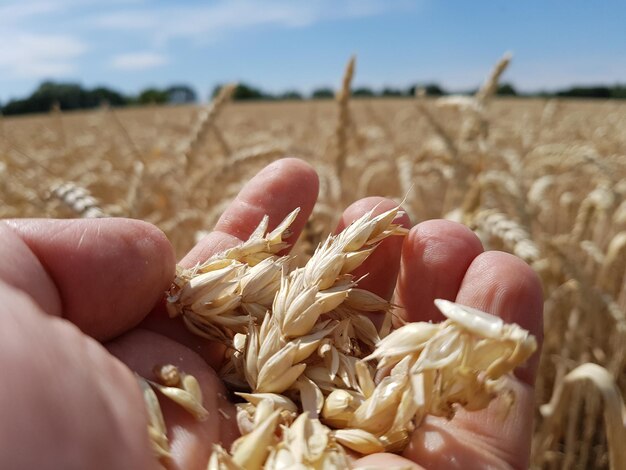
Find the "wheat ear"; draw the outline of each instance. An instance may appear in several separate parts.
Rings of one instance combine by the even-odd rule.
[[[228,452],[217,445],[208,467],[212,469],[247,468],[282,468],[295,465],[299,468],[347,468],[346,449],[361,454],[403,450],[411,433],[428,413],[452,418],[459,403],[470,411],[485,408],[497,395],[507,394],[504,377],[536,350],[536,340],[524,330],[485,313],[440,299],[436,305],[449,320],[441,324],[411,323],[389,333],[391,304],[374,294],[358,287],[359,279],[352,274],[387,237],[406,234],[407,230],[393,223],[399,213],[398,207],[378,215],[368,212],[337,235],[331,236],[319,246],[304,267],[290,269],[290,259],[278,255],[285,246],[284,238],[298,211],[294,212],[270,232],[266,216],[246,242],[217,255],[191,269],[180,269],[168,295],[168,310],[172,316],[181,315],[192,332],[210,339],[219,339],[230,346],[219,376],[244,402],[237,405],[237,422],[242,435]],[[377,330],[367,313],[387,311],[385,326]],[[195,413],[198,407],[178,401]],[[171,374],[162,374],[169,382]]]
[[[356,57],[354,56],[349,60],[345,70],[340,91],[336,97],[338,104],[339,116],[335,132],[336,144],[336,153],[335,162],[337,174],[341,179],[344,169],[346,165],[347,153],[347,137],[351,119],[349,107],[349,102],[351,94],[351,85],[355,70],[356,61]]]
[[[540,410],[546,421],[543,428],[552,434],[558,433],[558,421],[569,407],[569,397],[580,383],[589,382],[593,385],[602,398],[604,406],[604,421],[608,443],[610,468],[614,470],[626,468],[626,448],[623,444],[626,440],[626,410],[619,389],[616,385],[614,379],[608,371],[596,364],[587,363],[579,366],[568,374],[559,384],[554,393],[550,403],[541,406]],[[544,442],[548,441],[548,436],[543,435]]]
[[[215,98],[205,107],[201,111],[197,118],[189,139],[183,152],[185,160],[185,167],[188,169],[193,168],[196,156],[199,146],[205,139],[208,134],[215,125],[215,121],[226,105],[231,99],[237,87],[237,83],[231,83],[223,86]],[[228,145],[223,142],[224,149],[228,149]]]
[[[480,106],[484,106],[489,99],[496,93],[499,81],[501,76],[509,65],[512,59],[512,54],[507,51],[497,63],[486,80],[476,94],[476,99]]]
[[[74,213],[83,218],[96,218],[107,217],[98,200],[92,196],[89,190],[72,182],[64,182],[53,186],[50,192],[52,196],[60,201],[74,212]]]

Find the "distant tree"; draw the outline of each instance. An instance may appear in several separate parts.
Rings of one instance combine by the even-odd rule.
[[[233,95],[233,100],[258,100],[270,97],[267,95],[259,89],[244,83],[240,83],[236,88]]]
[[[174,104],[180,104],[193,103],[197,101],[197,97],[196,93],[190,86],[182,84],[177,84],[169,87],[164,91],[167,95],[167,102]]]
[[[404,93],[399,89],[386,87],[381,91],[381,96],[386,97],[397,97],[404,96]]]
[[[285,100],[301,100],[304,98],[303,97],[301,93],[295,90],[290,90],[278,95],[278,99]]]
[[[332,88],[326,87],[322,87],[324,88],[319,88],[314,90],[312,93],[311,97],[314,99],[330,99],[334,98],[335,94]]]
[[[421,85],[417,84],[410,87],[407,92],[409,96],[415,96],[415,90],[421,88],[425,89],[427,96],[441,96],[447,94],[445,90],[437,84],[433,83],[430,83]]]
[[[508,83],[503,83],[498,86],[496,93],[497,95],[506,96],[517,96],[518,94],[512,84]]]
[[[27,105],[26,100],[12,99],[3,106],[2,111],[3,115],[14,115],[27,113],[31,112],[35,112],[37,110],[29,109]]]
[[[613,98],[622,99],[626,99],[626,85],[615,85],[611,90],[611,97]]]
[[[47,81],[42,83],[36,91],[31,95],[30,100],[42,111],[46,111],[50,109],[54,103],[58,103],[61,109],[66,110],[77,109],[89,106],[88,93],[79,84],[73,83],[56,83],[51,81]]]
[[[588,98],[611,98],[612,91],[609,87],[603,86],[591,86],[589,87],[577,86],[564,90],[558,91],[555,95],[565,97]]]
[[[140,92],[137,98],[137,102],[140,104],[162,104],[168,102],[168,95],[166,91],[161,89],[153,88],[147,88]]]
[[[361,88],[357,88],[352,91],[352,96],[357,97],[371,97],[375,96],[375,94],[370,88],[364,87],[359,87]]]
[[[233,96],[233,100],[262,100],[269,99],[267,100],[276,99],[272,94],[267,93],[260,89],[245,83],[239,83],[235,89]],[[211,99],[216,97],[223,86],[223,84],[217,84],[213,89],[211,95]]]
[[[90,106],[88,107],[93,107],[98,106],[106,102],[114,106],[124,106],[129,104],[129,98],[116,91],[106,87],[98,87],[86,92],[88,93]]]
[[[436,84],[427,84],[425,87],[427,95],[432,96],[441,96],[446,94],[446,92],[443,88]]]
[[[44,81],[28,98],[10,101],[3,109],[4,113],[8,115],[15,114],[39,112],[48,112],[55,103],[63,110],[67,110],[92,107],[96,106],[95,99],[90,95],[89,91],[82,88],[79,84],[73,83],[58,83],[50,81]]]

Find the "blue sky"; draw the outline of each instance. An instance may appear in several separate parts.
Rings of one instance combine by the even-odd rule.
[[[614,0],[439,1],[433,0],[178,0],[0,0],[0,101],[29,94],[43,79],[78,81],[87,86],[107,85],[132,94],[147,86],[165,86],[174,82],[191,84],[204,99],[215,83],[242,80],[274,92],[292,88],[307,92],[318,86],[338,86],[344,65],[350,55],[357,54],[356,86],[406,86],[415,82],[436,81],[453,90],[469,88],[480,83],[494,62],[506,51],[513,51],[514,59],[504,78],[526,91],[582,84],[626,82],[626,2]]]

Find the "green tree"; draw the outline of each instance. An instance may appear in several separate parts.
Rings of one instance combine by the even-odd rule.
[[[182,84],[176,84],[168,87],[165,91],[167,95],[167,103],[180,104],[193,103],[197,101],[197,95],[195,91],[190,86]]]
[[[279,95],[278,94],[278,99],[287,100],[300,100],[304,99],[301,93],[295,90],[289,90],[285,92]]]
[[[327,87],[323,87],[321,88],[315,89],[312,93],[311,97],[314,99],[330,99],[334,98],[335,94],[332,88]]]
[[[267,95],[260,89],[244,83],[240,83],[236,88],[233,95],[233,100],[259,100],[269,98],[272,96]]]
[[[386,97],[400,97],[406,95],[399,89],[387,87],[386,87],[381,91],[381,96]]]
[[[496,94],[502,96],[517,96],[518,94],[512,84],[508,83],[504,83],[499,85],[497,89]]]
[[[106,102],[114,106],[126,106],[129,102],[129,98],[116,91],[106,87],[98,87],[87,92],[90,105],[89,107],[93,107],[98,106]]]
[[[357,88],[352,91],[352,96],[357,97],[371,97],[375,96],[375,93],[370,88],[366,87],[359,87],[361,88]]]
[[[148,88],[141,91],[137,98],[137,102],[140,104],[162,104],[168,102],[168,95],[166,91],[161,89],[153,88]]]
[[[626,85],[615,85],[611,90],[611,97],[613,98],[622,99],[626,99]]]
[[[233,100],[253,100],[270,99],[274,99],[274,97],[264,92],[260,89],[245,83],[239,83],[235,89],[233,96]],[[211,94],[211,98],[215,98],[223,86],[222,84],[217,84],[213,89]]]
[[[48,112],[54,104],[58,103],[61,109],[67,110],[91,107],[95,106],[87,90],[83,89],[79,84],[73,83],[58,83],[50,81],[45,81],[26,99],[11,100],[3,109],[5,115],[39,112]]]
[[[425,89],[427,96],[441,96],[447,94],[445,90],[436,83],[429,83],[425,84],[417,84],[410,87],[407,92],[409,96],[414,96],[416,89],[422,88]]]
[[[569,97],[582,98],[611,98],[611,88],[604,86],[591,86],[587,87],[581,86],[576,86],[571,88],[557,92],[557,96]]]

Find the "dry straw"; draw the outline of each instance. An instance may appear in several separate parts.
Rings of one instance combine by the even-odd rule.
[[[416,87],[415,92],[416,101],[415,102],[418,109],[444,144],[448,154],[452,159],[453,161],[457,161],[459,157],[459,153],[456,145],[453,139],[445,129],[444,127],[429,109],[427,106],[425,101],[426,93],[425,89]]]

